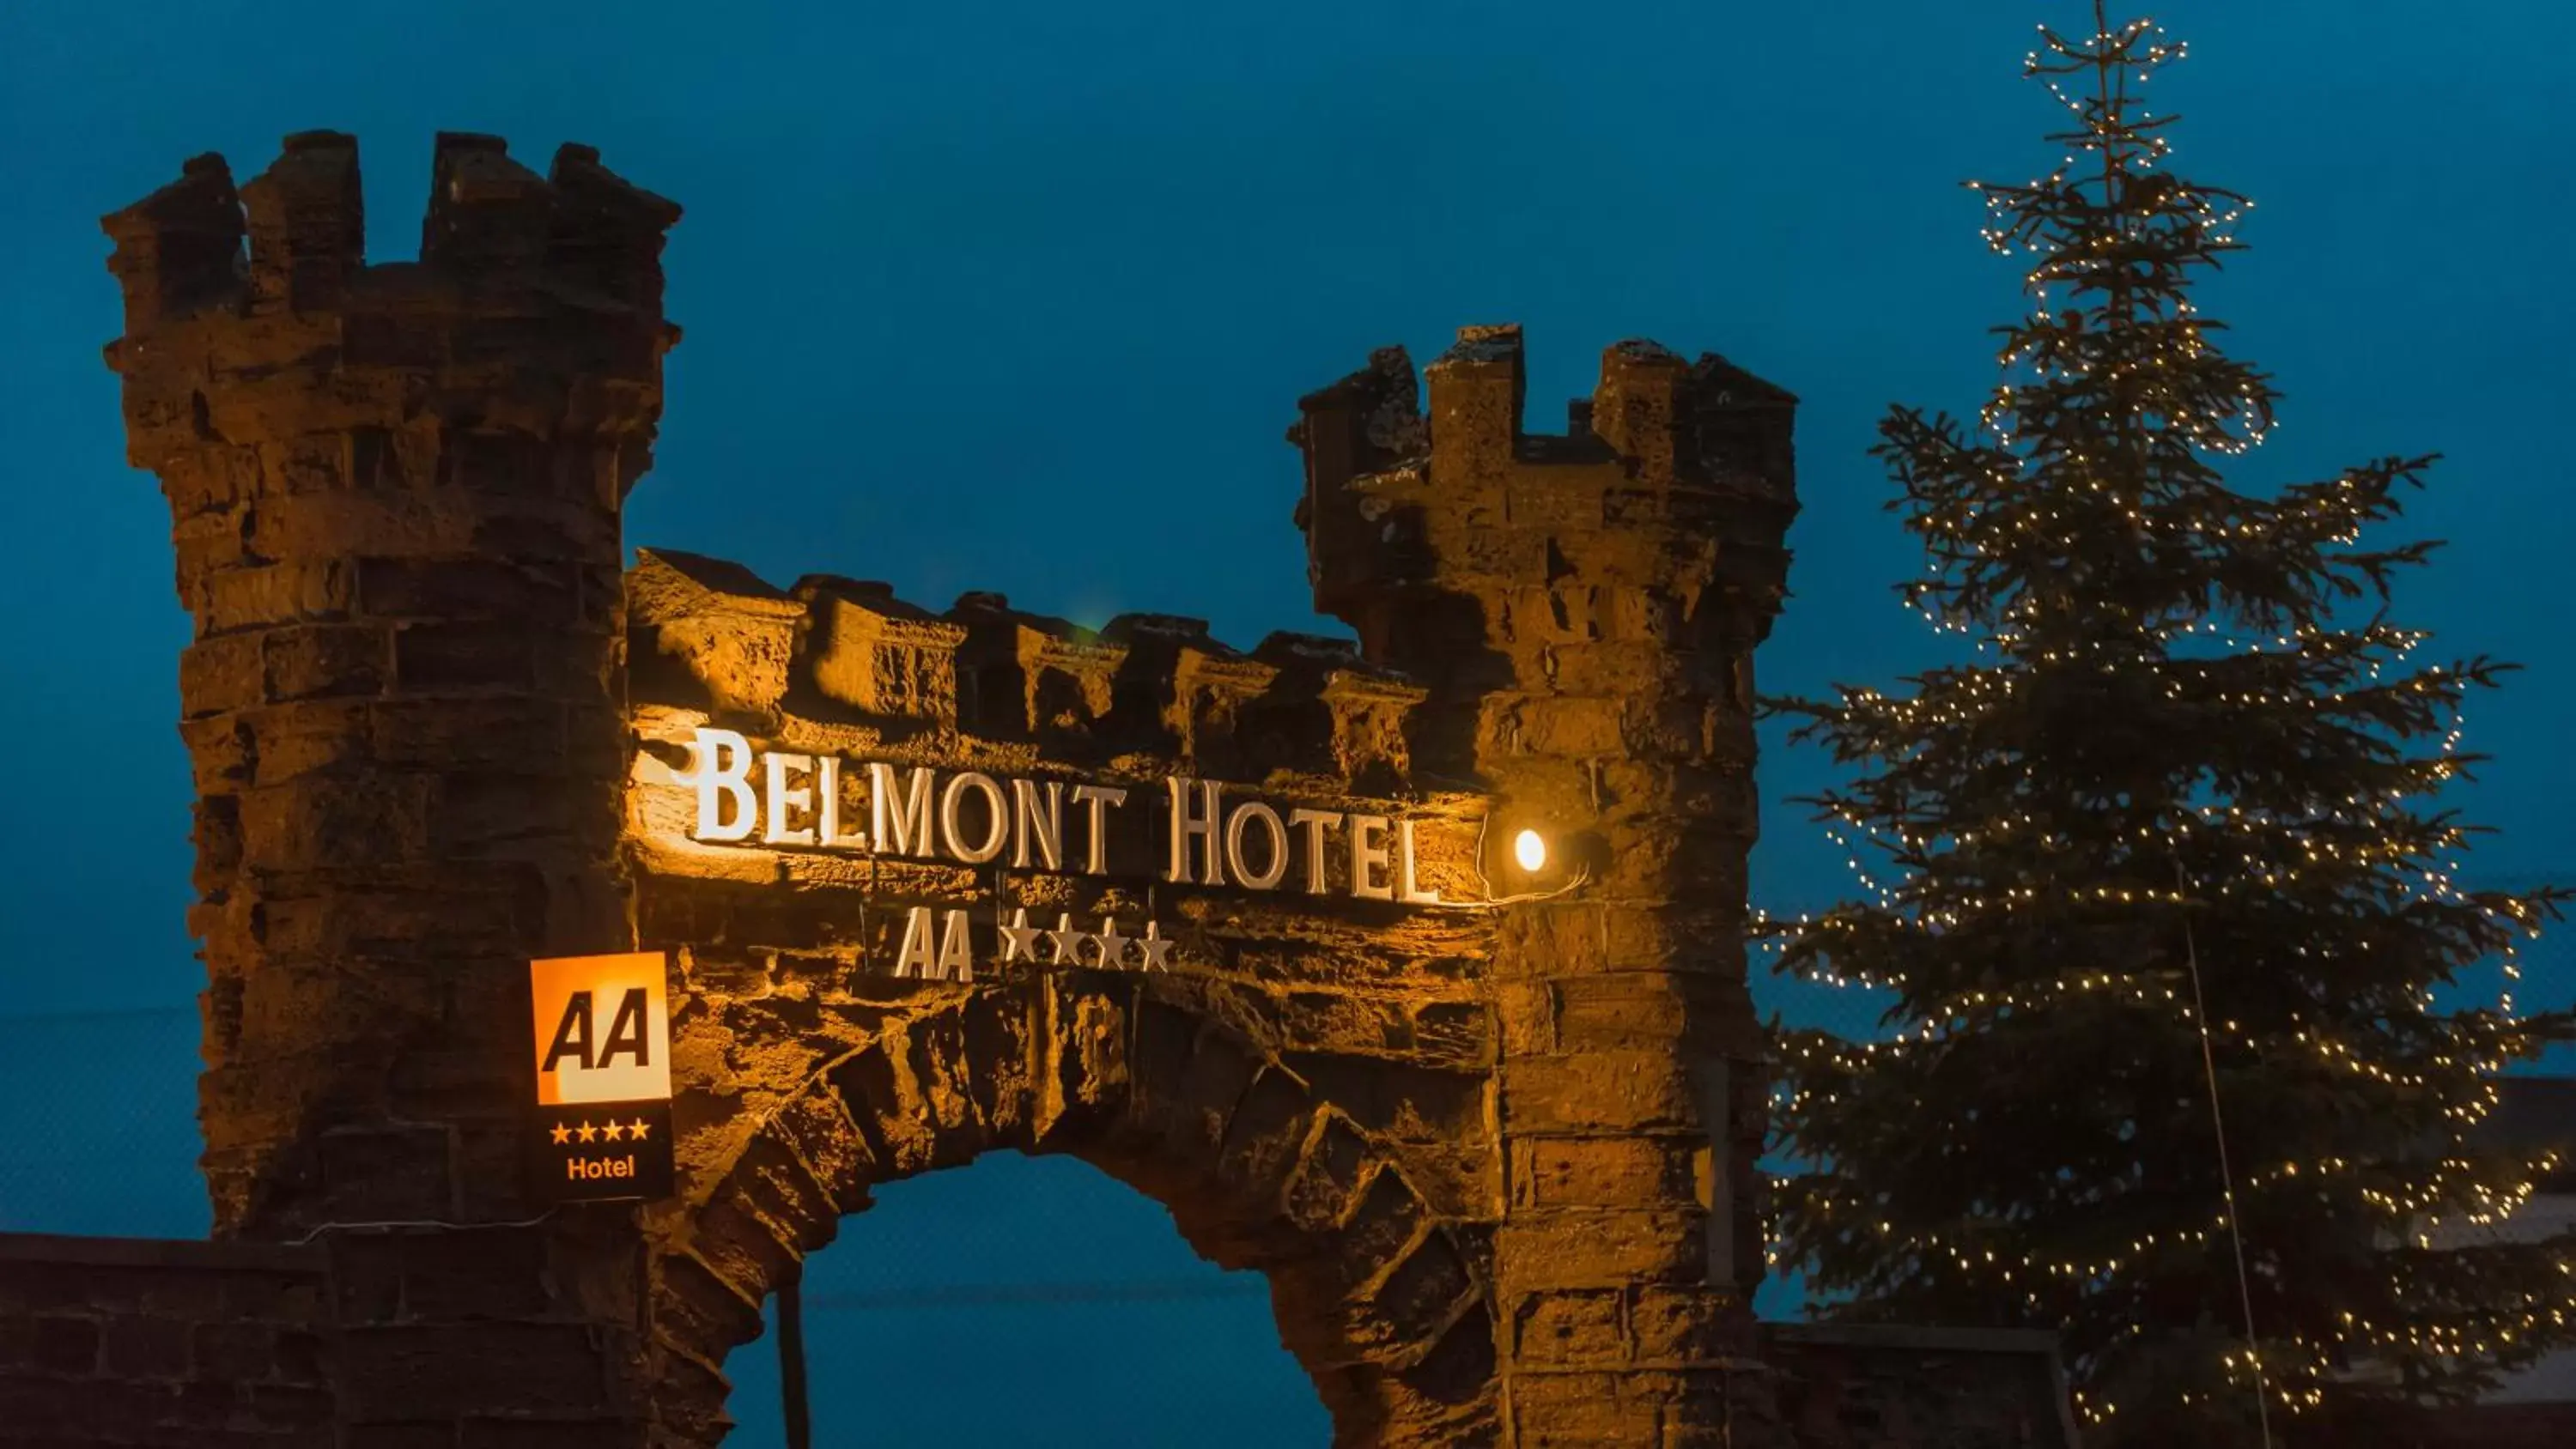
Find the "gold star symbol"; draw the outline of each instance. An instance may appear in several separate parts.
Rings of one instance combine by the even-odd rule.
[[[556,1123],[551,1130],[551,1142],[556,1145],[564,1145],[570,1140],[571,1132],[569,1127],[561,1123]]]
[[[1003,965],[1017,960],[1038,961],[1037,942],[1042,935],[1049,934],[1028,925],[1026,907],[1015,908],[1010,920],[999,927],[1002,951],[1001,959]]]
[[[1061,913],[1058,928],[1046,933],[1053,943],[1054,963],[1061,965],[1079,965],[1079,948],[1088,935],[1074,928],[1069,913]]]
[[[597,1136],[597,1129],[591,1124],[585,1121],[579,1125],[577,1134],[580,1141],[584,1143],[593,1142]]]
[[[639,1117],[634,1122],[629,1130],[633,1139],[639,1141],[643,1140],[648,1136],[649,1126],[647,1121]]]
[[[603,1134],[607,1140],[614,1142],[623,1140],[625,1135],[625,1129],[622,1123],[612,1118],[606,1124],[603,1130]]]
[[[1138,939],[1137,943],[1142,954],[1141,969],[1149,971],[1169,971],[1168,957],[1175,943],[1160,936],[1159,922],[1149,920],[1144,936]]]
[[[1103,930],[1094,936],[1099,952],[1099,965],[1104,969],[1123,969],[1127,945],[1131,939],[1119,934],[1113,918],[1104,916]]]

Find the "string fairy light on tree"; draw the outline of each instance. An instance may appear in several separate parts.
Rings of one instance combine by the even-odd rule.
[[[2088,37],[2043,28],[2026,67],[2073,117],[2056,170],[2020,185],[1979,184],[1990,246],[2023,262],[2029,312],[2000,333],[2001,383],[1972,421],[1894,408],[1879,443],[1926,564],[1900,595],[1933,629],[1974,643],[1974,662],[1823,700],[1766,701],[1857,777],[1810,802],[1861,881],[1860,898],[1817,914],[1755,920],[1779,971],[1883,994],[1883,1040],[1784,1031],[1774,1125],[1794,1170],[1780,1180],[1774,1260],[1804,1273],[1837,1318],[2058,1329],[2092,1446],[2370,1443],[2414,1405],[2458,1401],[2576,1335],[2576,1239],[2443,1246],[2442,1228],[2506,1222],[2554,1166],[2482,1149],[2470,1134],[2497,1102],[2496,1075],[2569,1031],[2568,1015],[2516,1016],[2514,948],[2559,913],[2565,890],[2472,891],[2457,882],[2470,830],[2436,799],[2479,760],[2460,750],[2461,704],[2507,670],[2489,658],[2417,663],[2429,635],[2386,620],[2394,579],[2431,557],[2432,542],[2364,547],[2436,460],[2394,456],[2259,497],[2229,489],[2219,467],[2262,443],[2277,421],[2269,378],[2219,350],[2225,331],[2190,295],[2253,203],[2169,170],[2171,117],[2144,109],[2143,83],[2185,50],[2146,20],[2113,25],[2097,0]],[[2500,960],[2507,988],[2495,1007],[2436,1012],[2434,990]]]

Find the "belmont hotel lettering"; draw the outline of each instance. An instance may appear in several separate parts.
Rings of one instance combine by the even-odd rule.
[[[1166,826],[1163,882],[1328,894],[1336,874],[1350,897],[1423,905],[1442,904],[1437,893],[1417,887],[1415,821],[1365,813],[1277,807],[1256,799],[1228,800],[1223,782],[1167,777],[1163,799],[1132,800],[1127,788],[757,750],[739,732],[703,727],[696,730],[692,775],[681,780],[696,790],[693,840],[887,855],[1056,873],[1109,874],[1114,825],[1132,807],[1153,807]],[[848,791],[863,789],[863,802],[853,805]]]

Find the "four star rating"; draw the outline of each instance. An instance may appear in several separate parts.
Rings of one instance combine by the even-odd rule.
[[[531,1123],[527,1141],[536,1186],[555,1201],[603,1201],[649,1199],[668,1196],[673,1189],[672,1129],[667,1104],[655,1101],[604,1101],[578,1104],[548,1104],[540,1109],[544,1115]]]
[[[1032,964],[1070,966],[1091,969],[1169,971],[1171,951],[1176,942],[1162,936],[1158,921],[1148,921],[1141,937],[1123,935],[1113,917],[1103,917],[1100,931],[1088,932],[1077,928],[1070,913],[1060,913],[1057,926],[1049,930],[1030,925],[1025,907],[1020,907],[998,929],[1001,965],[1024,961]]]
[[[1159,921],[1148,920],[1140,937],[1126,935],[1113,915],[1103,915],[1096,931],[1077,926],[1071,912],[1060,912],[1054,928],[1033,924],[1024,905],[1002,918],[997,906],[991,919],[999,959],[983,956],[977,945],[985,927],[968,907],[904,907],[898,942],[886,970],[897,978],[966,983],[976,981],[979,965],[1007,967],[1014,963],[1069,969],[1171,971],[1175,942],[1163,936]]]
[[[550,1128],[549,1138],[554,1145],[590,1144],[599,1141],[616,1142],[648,1140],[652,1124],[640,1115],[629,1121],[611,1117],[603,1123],[594,1123],[586,1119],[573,1123],[557,1123]]]

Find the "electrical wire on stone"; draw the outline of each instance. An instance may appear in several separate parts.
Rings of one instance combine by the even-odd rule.
[[[1492,819],[1491,814],[1481,817],[1473,858],[1478,879],[1486,898],[1480,901],[1434,903],[1439,907],[1458,910],[1490,910],[1508,906],[1546,901],[1564,896],[1588,883],[1591,878],[1588,866],[1578,867],[1575,875],[1562,886],[1549,890],[1497,897],[1484,867],[1486,841]]]
[[[326,1232],[380,1232],[429,1229],[459,1231],[526,1228],[541,1225],[562,1211],[562,1203],[539,1216],[522,1220],[498,1222],[461,1223],[438,1220],[398,1220],[321,1223],[300,1237],[288,1241],[284,1246],[297,1247],[309,1245]]]

